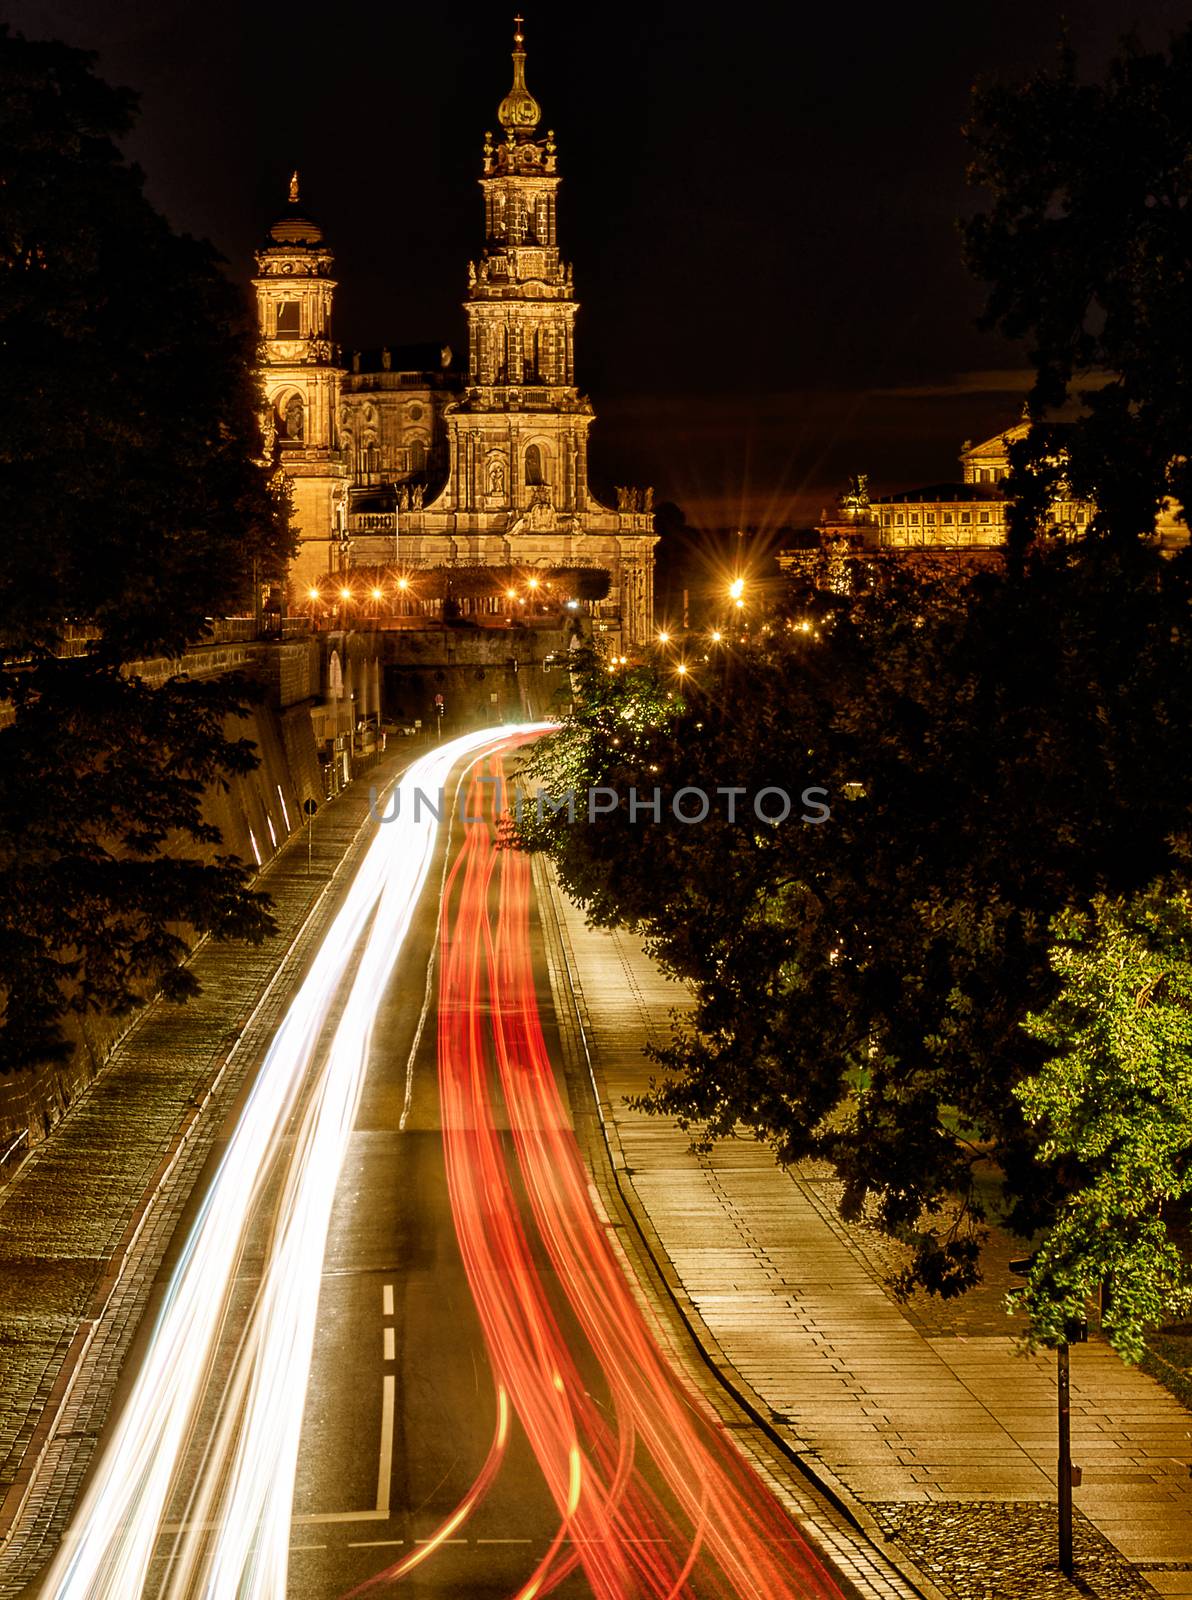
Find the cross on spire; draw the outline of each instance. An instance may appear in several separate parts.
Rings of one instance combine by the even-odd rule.
[[[520,47],[524,42],[524,37],[522,30],[524,19],[519,13],[514,19],[515,32],[514,35],[514,41],[515,45]]]

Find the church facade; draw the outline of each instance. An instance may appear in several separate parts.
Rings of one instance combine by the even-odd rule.
[[[624,649],[652,636],[654,534],[651,490],[622,489],[615,508],[599,503],[588,484],[588,448],[594,408],[576,384],[574,275],[558,244],[558,153],[552,131],[540,136],[541,110],[526,84],[524,40],[518,20],[514,37],[512,86],[497,110],[501,136],[485,135],[481,178],[484,230],[480,257],[467,267],[467,354],[461,363],[447,345],[355,353],[345,361],[332,341],[333,255],[319,227],[302,214],[297,175],[291,181],[289,205],[257,256],[256,289],[267,424],[291,487],[301,548],[290,572],[291,604],[300,606],[333,576],[349,582],[353,569],[390,573],[415,595],[449,592],[453,573],[470,610],[500,610],[512,576],[551,578],[556,595],[580,594],[607,649]]]

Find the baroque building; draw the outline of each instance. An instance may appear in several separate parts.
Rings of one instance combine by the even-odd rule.
[[[1001,549],[1007,538],[1007,499],[1004,483],[1010,471],[1009,447],[1028,433],[1031,424],[1024,418],[1002,433],[977,444],[966,441],[960,453],[961,480],[872,498],[870,505],[873,541],[879,548],[983,553]],[[1055,500],[1050,508],[1049,532],[1058,538],[1083,538],[1096,508],[1086,501],[1068,497]],[[1164,549],[1174,549],[1187,542],[1187,527],[1177,519],[1175,504],[1167,500],[1156,519],[1155,540]]]
[[[289,578],[296,603],[328,576],[362,568],[399,572],[417,595],[419,573],[471,573],[470,594],[484,596],[474,574],[492,570],[492,610],[510,573],[551,573],[560,596],[570,585],[589,601],[595,629],[615,651],[652,634],[654,534],[651,490],[619,489],[616,509],[599,503],[588,484],[588,437],[595,412],[576,384],[576,302],[571,265],[563,259],[558,240],[559,154],[552,131],[540,135],[541,109],[526,84],[524,38],[515,20],[512,85],[497,110],[501,135],[485,134],[481,178],[484,230],[478,258],[467,267],[467,358],[462,370],[448,345],[360,352],[344,360],[330,339],[334,259],[320,228],[302,214],[297,175],[291,182],[289,205],[257,256],[256,288],[261,336],[261,372],[269,420],[292,491],[301,545]]]

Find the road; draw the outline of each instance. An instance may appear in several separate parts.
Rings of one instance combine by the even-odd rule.
[[[497,848],[493,819],[506,760],[524,735],[507,736],[503,753],[490,733],[447,745],[408,780],[403,812],[383,828],[283,1026],[166,1274],[155,1326],[141,1338],[137,1371],[68,1541],[38,1594],[64,1600],[131,1600],[134,1595],[324,1600],[357,1595],[560,1597],[829,1597],[842,1593],[700,1403],[665,1363],[627,1283],[580,1158],[554,1062],[559,1056],[526,856]],[[452,766],[467,803],[442,824],[412,816],[412,782],[431,794]]]

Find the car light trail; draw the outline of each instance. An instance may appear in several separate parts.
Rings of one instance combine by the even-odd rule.
[[[283,1134],[299,1104],[324,1024],[353,955],[368,934],[340,1024],[301,1122],[257,1306],[216,1443],[206,1454],[207,1484],[191,1499],[191,1522],[197,1509],[218,1507],[214,1538],[197,1528],[178,1550],[170,1593],[189,1592],[199,1580],[209,1600],[284,1600],[295,1461],[330,1205],[360,1089],[373,1017],[429,870],[439,827],[431,808],[414,806],[414,791],[437,793],[456,762],[510,737],[487,730],[455,739],[413,765],[401,783],[402,804],[376,835],[271,1045],[170,1281],[136,1381],[74,1521],[41,1583],[42,1600],[130,1600],[143,1594],[167,1505],[205,1387],[253,1209],[283,1149]]]
[[[772,1496],[745,1464],[720,1427],[677,1377],[658,1348],[606,1236],[542,1035],[530,948],[530,872],[524,853],[497,850],[488,829],[469,828],[444,893],[441,922],[439,1035],[442,1124],[450,1195],[460,1247],[498,1383],[506,1387],[561,1518],[560,1532],[518,1599],[545,1595],[579,1562],[597,1600],[678,1600],[679,1595],[767,1600],[840,1600],[840,1589]],[[494,1110],[493,1058],[534,1223],[613,1399],[611,1428],[587,1394],[542,1283],[515,1198]],[[665,1501],[649,1486],[637,1458],[640,1450],[665,1485]],[[499,896],[495,924],[489,907],[494,882]],[[474,785],[469,814],[482,802]]]

